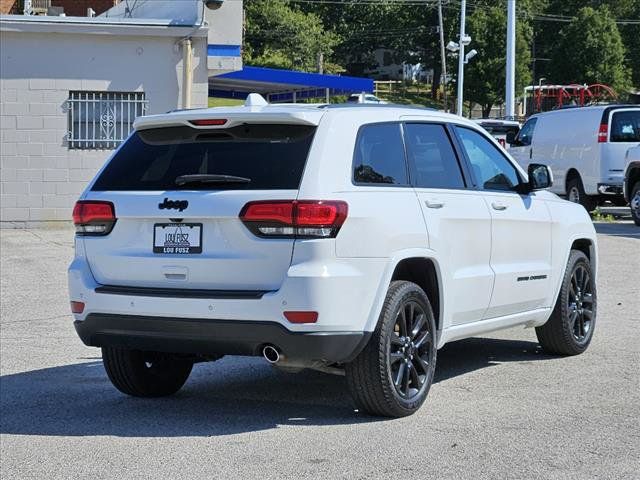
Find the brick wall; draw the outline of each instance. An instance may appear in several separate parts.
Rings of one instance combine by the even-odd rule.
[[[18,10],[18,1],[16,0],[0,0],[0,14],[13,14],[20,13],[16,10]]]
[[[96,13],[98,15],[111,8],[116,4],[119,3],[119,0],[52,0],[52,6],[60,6],[64,7],[64,13],[68,16],[86,16],[88,8],[92,8]]]

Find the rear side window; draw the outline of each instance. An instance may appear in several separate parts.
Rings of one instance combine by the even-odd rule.
[[[242,125],[226,129],[205,130],[186,127],[168,127],[137,131],[129,138],[112,159],[93,186],[93,191],[120,190],[167,190],[184,189],[217,190],[221,189],[248,190],[298,189],[316,127],[295,125]],[[206,183],[190,183],[181,187],[176,185],[176,177],[195,174],[226,175],[249,178],[251,183],[210,184]]]
[[[621,111],[613,113],[612,117],[611,126],[610,142],[640,142],[640,110],[633,110],[629,111]]]
[[[458,161],[448,136],[443,126],[438,124],[406,124],[405,129],[405,139],[410,167],[412,171],[412,179],[414,186],[425,188],[448,188],[455,189],[464,188],[464,182]]]
[[[362,184],[377,184],[406,185],[408,181],[400,123],[387,123],[366,125],[361,128],[357,139],[354,160],[354,182]]]

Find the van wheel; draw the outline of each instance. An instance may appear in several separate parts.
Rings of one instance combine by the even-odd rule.
[[[630,199],[631,214],[634,221],[637,226],[640,226],[640,181],[635,183],[632,189]]]
[[[102,347],[103,363],[108,376],[113,385],[122,392],[129,395],[139,397],[158,397],[171,395],[177,392],[185,383],[192,369],[193,363],[167,354],[155,352],[148,352],[110,347]]]
[[[351,394],[359,409],[370,414],[392,417],[401,417],[410,415],[417,411],[426,398],[433,380],[436,362],[436,337],[435,320],[429,300],[424,291],[416,284],[406,281],[394,281],[390,285],[377,326],[364,350],[350,363],[346,365],[346,379]]]
[[[597,297],[596,288],[589,260],[583,252],[572,249],[556,304],[549,320],[543,325],[536,328],[537,337],[541,346],[549,353],[564,355],[575,355],[584,352],[590,343],[593,335],[596,320],[597,308]]]
[[[568,200],[574,203],[578,203],[582,205],[589,212],[593,211],[596,208],[597,204],[596,200],[592,197],[586,194],[580,177],[574,177],[569,179],[567,183],[567,200]]]

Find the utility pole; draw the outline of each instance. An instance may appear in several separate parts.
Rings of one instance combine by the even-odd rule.
[[[506,116],[509,119],[515,119],[515,73],[516,39],[516,0],[507,0],[507,35],[506,58],[506,88],[505,92]]]
[[[448,111],[447,86],[447,79],[446,56],[444,38],[443,22],[442,5],[442,0],[438,0],[439,33],[440,33],[441,58],[442,68],[442,75],[443,79],[442,83],[443,87],[443,96],[444,108],[445,112]]]
[[[457,88],[457,109],[456,113],[461,116],[463,115],[463,95],[464,73],[464,50],[466,35],[465,31],[466,13],[466,0],[461,0],[460,30],[459,41],[459,48],[458,55],[459,53]]]

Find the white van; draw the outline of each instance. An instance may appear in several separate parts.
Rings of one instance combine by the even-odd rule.
[[[566,195],[569,200],[581,204],[588,210],[592,210],[602,201],[609,200],[618,205],[625,205],[622,189],[624,174],[625,156],[628,149],[640,143],[640,105],[603,105],[597,106],[567,108],[538,114],[529,118],[511,144],[509,153],[526,169],[530,163],[543,163],[551,167],[554,177],[552,191],[558,194]]]

